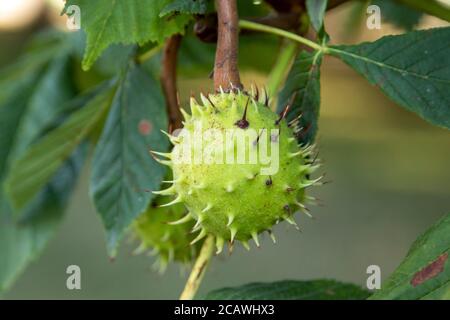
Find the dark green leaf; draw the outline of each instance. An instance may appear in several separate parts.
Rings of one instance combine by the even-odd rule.
[[[207,12],[208,6],[208,0],[175,0],[166,5],[160,13],[160,18],[174,13],[197,14],[203,14]]]
[[[27,220],[18,222],[13,217],[13,212],[4,194],[0,193],[0,293],[8,288],[29,263],[38,257],[55,232],[63,214],[69,196],[77,177],[83,161],[86,148],[81,147],[60,167],[50,181],[39,193],[21,214]],[[6,158],[13,157],[11,150],[13,146],[12,142],[17,135],[19,125],[15,123],[14,118],[20,119],[28,102],[28,98],[32,93],[34,83],[30,84],[30,93],[22,89],[20,97],[24,103],[11,104],[12,108],[8,109],[8,106],[0,107],[0,119],[5,121],[5,126],[1,125],[0,130],[1,141],[9,141],[11,144],[2,144],[0,149],[2,153],[1,159],[6,162]],[[22,140],[15,138],[20,141],[14,145],[16,150],[22,149]],[[5,168],[1,167],[0,176]],[[29,138],[28,134],[24,135]]]
[[[30,222],[24,225],[18,225],[14,223],[12,215],[4,199],[0,199],[2,207],[0,213],[0,293],[9,288],[12,283],[28,264],[36,258],[38,254],[42,251],[53,234],[60,220],[61,215],[61,211],[57,210],[45,210],[42,215]]]
[[[286,280],[272,283],[253,283],[233,288],[226,288],[213,291],[205,297],[209,300],[358,300],[367,298],[369,293],[356,285],[338,282],[334,280],[322,280],[302,281]]]
[[[303,50],[297,57],[289,73],[284,87],[280,93],[278,99],[278,105],[277,109],[280,113],[289,103],[290,109],[287,118],[289,122],[301,115],[297,128],[298,132],[297,137],[299,142],[303,144],[313,143],[318,129],[318,123],[320,108],[320,70],[323,54],[318,51],[310,53]]]
[[[8,287],[26,263],[22,262],[31,258],[33,249],[31,241],[24,241],[17,231],[15,231],[9,207],[3,196],[3,192],[0,191],[0,289],[0,293]],[[2,181],[7,167],[7,161],[13,142],[18,124],[25,109],[27,104],[27,95],[31,93],[33,88],[33,83],[36,77],[29,77],[28,81],[22,80],[22,87],[18,87],[24,95],[12,95],[0,105],[0,181]],[[44,239],[47,228],[43,228],[42,232]],[[31,248],[26,250],[19,248],[21,247]],[[39,241],[35,241],[37,247]],[[15,108],[10,108],[11,104]]]
[[[74,185],[83,161],[85,152],[85,148],[79,148],[74,154],[58,171],[51,181],[34,202],[32,206],[28,207],[27,214],[30,218],[25,222],[21,223],[17,223],[13,217],[13,214],[5,198],[0,194],[0,293],[7,289],[26,267],[31,262],[37,258],[54,234],[63,214],[68,198]]]
[[[327,6],[328,0],[307,0],[306,3],[308,14],[310,18],[311,23],[316,31],[318,32],[322,29],[324,20],[324,18]]]
[[[386,36],[374,42],[347,46],[331,46],[328,52],[340,58],[366,78],[369,82],[378,86],[386,95],[405,108],[416,113],[427,121],[443,127],[450,128],[450,95],[448,94],[450,86],[450,47],[449,43],[450,35],[450,27],[411,32],[397,36]]]
[[[130,66],[122,78],[112,103],[110,111],[94,155],[90,188],[91,195],[107,231],[107,243],[110,254],[114,256],[119,241],[128,226],[147,206],[152,198],[152,194],[144,190],[157,190],[164,174],[165,169],[151,158],[148,152],[149,148],[160,151],[166,151],[169,144],[159,130],[167,128],[167,120],[164,100],[159,85],[139,67]]]
[[[402,3],[417,10],[421,11],[425,13],[439,18],[445,21],[450,22],[450,7],[447,1],[439,0],[429,0],[425,1],[417,0],[395,0]]]
[[[449,213],[429,229],[415,241],[404,260],[400,265],[383,285],[381,290],[375,293],[370,299],[441,299],[450,298],[450,214]]]
[[[33,92],[27,96],[28,100],[26,109],[21,119],[18,129],[14,148],[12,151],[12,157],[15,157],[23,152],[36,138],[40,136],[42,130],[49,125],[52,120],[60,111],[65,103],[71,99],[74,95],[75,89],[71,79],[71,69],[70,58],[66,56],[55,57],[55,58],[41,74],[40,80],[34,83]],[[14,108],[14,106],[9,107]]]
[[[187,15],[178,15],[170,19],[164,19],[159,17],[159,13],[171,0],[136,0],[122,1],[98,0],[94,1],[90,0],[67,0],[65,10],[66,10],[72,5],[76,5],[80,7],[81,15],[81,25],[83,29],[87,34],[87,42],[85,54],[83,61],[83,69],[88,70],[95,61],[108,46],[117,43],[142,45],[149,41],[160,42],[169,36],[176,33],[183,33],[185,25],[191,18]]]
[[[29,207],[26,214],[33,218],[25,223],[17,224],[12,217],[12,211],[2,191],[0,196],[0,292],[7,289],[28,263],[37,257],[53,234],[62,214],[67,198],[76,175],[73,171],[78,170],[80,162],[80,156],[76,156],[67,167],[62,167],[51,183],[47,185],[33,205]],[[4,175],[8,165],[31,141],[36,138],[47,121],[42,117],[36,117],[37,107],[43,107],[43,115],[50,117],[54,112],[52,102],[60,102],[71,93],[66,85],[64,74],[66,64],[64,58],[57,58],[42,75],[35,73],[47,62],[43,57],[38,58],[29,55],[28,61],[35,59],[33,63],[39,60],[40,68],[35,65],[16,79],[11,79],[16,85],[15,90],[11,91],[9,96],[0,106],[0,181]],[[54,82],[60,81],[59,86],[53,86]],[[32,53],[40,55],[41,51]]]
[[[5,182],[7,192],[13,206],[17,210],[24,209],[36,196],[43,187],[48,184],[50,180],[61,166],[72,154],[79,145],[95,127],[102,118],[109,105],[111,93],[110,90],[106,90],[95,97],[82,108],[73,113],[61,126],[50,132],[29,148],[15,161]]]
[[[74,94],[70,76],[68,53],[71,45],[62,39],[60,33],[49,32],[41,34],[33,41],[26,54],[14,65],[3,71],[1,80],[2,92],[0,99],[0,179],[2,183],[7,171],[16,159],[32,142],[40,137],[50,123],[53,116],[60,111],[62,104]],[[31,218],[19,223],[13,217],[13,212],[3,192],[3,183],[0,192],[0,292],[7,289],[28,263],[36,258],[41,252],[50,238],[54,233],[60,219],[84,157],[84,148],[79,148],[65,164],[60,168],[23,214]]]
[[[63,41],[61,38],[61,34],[56,32],[48,32],[44,33],[38,34],[25,51],[24,54],[19,57],[15,63],[1,70],[0,71],[0,105],[6,104],[8,99],[12,99],[17,96],[25,82],[29,81],[31,77],[35,77],[35,82],[37,79],[37,75],[41,73],[45,66],[55,57],[67,55],[67,52],[70,47],[67,42]]]
[[[20,87],[18,84],[14,94],[12,94],[0,104],[0,180],[2,180],[5,173],[5,170],[8,164],[8,158],[13,147],[16,135],[17,128],[28,105],[28,97],[33,93],[34,85],[38,78],[38,75],[33,75],[21,80]]]
[[[4,173],[6,165],[10,166],[12,161],[28,147],[32,141],[38,137],[64,103],[74,95],[74,88],[70,78],[70,60],[68,56],[68,46],[57,42],[62,40],[57,33],[45,33],[39,35],[33,42],[30,50],[15,64],[2,71],[3,77],[1,81],[6,93],[0,100],[0,122],[4,131],[0,136],[0,147],[3,154],[0,161],[0,172]],[[53,50],[57,50],[56,54]]]
[[[381,14],[383,21],[389,22],[396,26],[404,29],[408,31],[412,30],[416,25],[418,25],[423,15],[423,13],[401,3],[397,1],[393,0],[373,0],[372,4],[379,6],[381,10]]]

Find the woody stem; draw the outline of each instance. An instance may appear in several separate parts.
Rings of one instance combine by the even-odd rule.
[[[218,17],[218,35],[214,71],[214,86],[216,91],[222,89],[225,91],[230,91],[236,89],[242,89],[243,87],[240,81],[240,77],[238,67],[238,46],[239,38],[238,13],[236,0],[215,0]]]

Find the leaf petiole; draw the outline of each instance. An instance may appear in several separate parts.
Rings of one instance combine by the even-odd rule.
[[[245,20],[239,20],[239,28],[245,29],[263,32],[269,33],[287,38],[305,45],[315,50],[325,52],[329,51],[327,45],[321,45],[315,42],[310,40],[291,32],[281,29],[261,24]]]

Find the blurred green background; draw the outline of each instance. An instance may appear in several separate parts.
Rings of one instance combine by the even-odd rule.
[[[230,257],[226,252],[215,258],[206,275],[199,296],[213,289],[257,281],[269,281],[287,279],[333,278],[365,286],[367,266],[374,264],[381,266],[382,279],[386,279],[403,258],[414,239],[444,214],[450,212],[450,135],[448,131],[434,127],[391,102],[361,77],[334,58],[326,58],[322,70],[322,104],[318,144],[324,165],[322,169],[330,183],[311,191],[324,205],[312,208],[313,220],[297,215],[302,234],[283,222],[274,229],[279,243],[275,244],[266,236],[259,250],[253,246],[249,253],[239,245]],[[74,193],[64,221],[53,240],[39,260],[30,266],[4,298],[12,299],[177,299],[189,272],[176,265],[170,266],[165,274],[160,275],[150,270],[155,258],[143,255],[134,257],[131,253],[137,244],[124,243],[115,261],[110,261],[106,255],[104,230],[88,196],[89,165],[87,165]],[[4,66],[14,61],[29,36],[48,21],[60,21],[47,13],[39,14],[23,26],[4,27],[0,34],[0,65]],[[343,22],[351,8],[343,6],[327,15],[327,28],[334,42],[356,42],[375,39],[385,34],[402,32],[384,23],[382,30],[371,31],[361,27],[358,33]],[[193,78],[180,77],[179,85],[182,98],[191,92],[212,86],[206,74]],[[80,265],[82,274],[82,290],[69,291],[66,287],[66,267],[73,264]],[[244,84],[264,84],[267,75],[246,69],[243,73]],[[445,25],[441,21],[426,16],[419,28]],[[277,52],[255,52],[260,60],[266,56],[269,62]]]

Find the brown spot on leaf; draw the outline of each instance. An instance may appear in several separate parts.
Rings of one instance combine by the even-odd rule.
[[[429,264],[421,270],[416,273],[413,277],[411,281],[412,286],[416,287],[416,286],[421,284],[430,279],[435,277],[443,271],[445,263],[448,258],[448,253],[443,253],[445,254],[440,255],[437,259]]]
[[[138,127],[138,129],[140,134],[146,136],[150,134],[152,130],[152,126],[151,122],[145,119],[143,119],[139,122]]]

